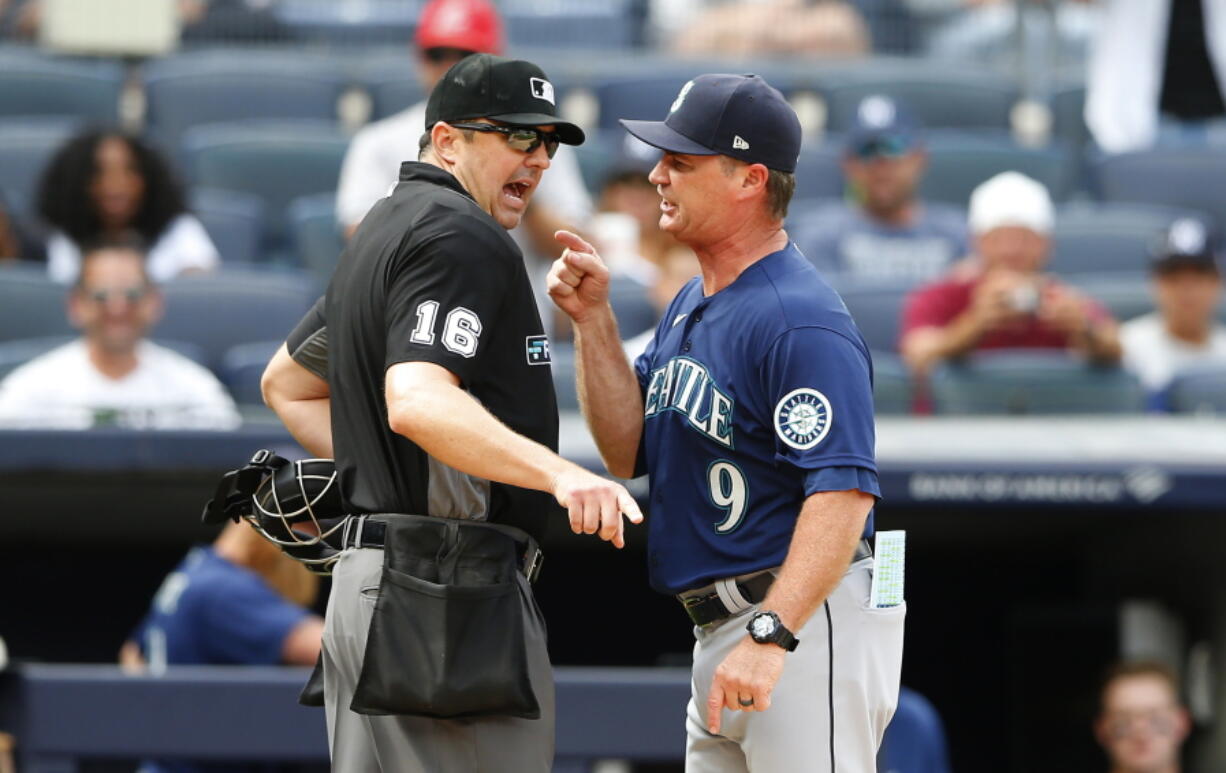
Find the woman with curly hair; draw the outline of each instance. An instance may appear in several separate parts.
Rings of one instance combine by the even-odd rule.
[[[136,231],[148,246],[147,269],[151,279],[159,283],[186,272],[215,270],[220,261],[219,254],[200,221],[187,211],[183,191],[163,158],[140,140],[115,130],[92,129],[69,140],[50,161],[41,181],[38,204],[42,219],[55,229],[47,241],[48,274],[54,281],[74,282],[80,268],[80,245],[104,237],[113,237],[127,231]]]

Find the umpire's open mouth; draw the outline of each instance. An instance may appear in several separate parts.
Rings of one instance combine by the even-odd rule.
[[[520,207],[526,206],[529,196],[535,185],[534,181],[527,179],[517,179],[503,186],[503,194],[512,206]]]

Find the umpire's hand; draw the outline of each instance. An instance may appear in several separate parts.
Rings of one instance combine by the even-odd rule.
[[[547,279],[548,292],[554,303],[576,323],[584,323],[594,310],[608,304],[609,280],[609,270],[592,245],[572,232],[560,230],[555,233],[555,239],[566,247],[559,259],[554,262]]]
[[[634,524],[642,523],[643,515],[634,499],[623,486],[579,467],[575,466],[555,475],[553,482],[552,492],[561,506],[567,508],[572,531],[577,534],[598,534],[602,540],[609,541],[617,548],[625,547],[623,515]]]

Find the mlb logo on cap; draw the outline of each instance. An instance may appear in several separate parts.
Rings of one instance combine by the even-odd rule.
[[[551,104],[556,104],[555,99],[554,88],[551,83],[543,79],[534,77],[529,79],[533,95],[538,98],[547,101]]]

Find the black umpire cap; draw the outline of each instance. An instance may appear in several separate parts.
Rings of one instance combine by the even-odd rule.
[[[558,119],[554,86],[536,64],[482,53],[469,56],[452,66],[444,75],[429,96],[425,117],[425,130],[430,130],[435,123],[487,118],[509,125],[534,127],[545,125],[555,126],[558,139],[565,144],[578,145],[584,142],[585,134],[577,125]]]
[[[795,170],[801,146],[802,134],[799,119],[782,94],[757,75],[705,74],[684,84],[664,121],[631,120],[623,119],[619,122],[632,134],[648,144],[668,152],[691,155],[724,155],[750,163],[760,163],[771,169],[791,173]]]

